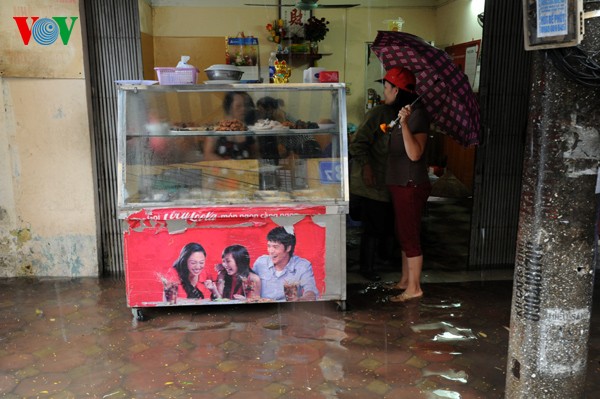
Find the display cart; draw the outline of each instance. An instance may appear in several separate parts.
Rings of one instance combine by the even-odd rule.
[[[169,86],[119,85],[118,90],[118,193],[119,215],[124,227],[124,258],[127,304],[138,319],[143,317],[141,309],[146,307],[281,302],[296,299],[287,295],[287,284],[297,284],[297,297],[307,290],[317,291],[311,300],[336,302],[344,310],[346,297],[346,217],[349,201],[345,88],[344,83],[326,84],[216,84]],[[278,227],[294,237],[293,255],[304,267],[303,278],[298,268],[288,268],[284,287],[275,286],[269,276],[261,275],[261,293],[246,291],[246,277],[239,275],[245,286],[237,295],[214,295],[206,290],[208,283],[223,284],[225,274],[236,275],[223,267],[222,257],[225,248],[240,247],[248,253],[250,269],[257,271],[257,262],[262,264],[263,271],[276,263],[276,256],[269,253],[267,235]],[[231,117],[224,114],[224,100],[236,93],[247,93],[256,107],[256,116],[244,119],[246,130],[236,131],[226,130]],[[187,272],[181,272],[181,259],[187,247],[200,244],[204,252],[204,267],[198,279],[199,296],[184,288]],[[278,105],[277,113],[264,113],[263,104]],[[306,272],[312,280],[306,284]],[[300,281],[292,281],[295,275]]]

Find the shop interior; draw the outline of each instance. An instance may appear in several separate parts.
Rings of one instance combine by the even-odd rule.
[[[183,54],[190,57],[188,63],[199,69],[196,83],[203,84],[207,79],[204,70],[212,65],[229,63],[229,53],[235,51],[228,43],[228,38],[244,36],[258,38],[257,65],[246,67],[247,77],[259,81],[268,79],[268,59],[271,52],[279,50],[278,59],[287,61],[291,68],[290,83],[302,83],[304,71],[312,67],[338,71],[340,81],[347,84],[348,141],[352,141],[352,133],[361,122],[364,115],[381,97],[381,84],[374,82],[386,72],[369,47],[378,30],[397,29],[419,35],[436,47],[444,49],[468,76],[475,94],[478,88],[482,25],[483,1],[438,1],[416,2],[408,0],[397,2],[371,0],[367,2],[319,1],[317,7],[303,10],[304,6],[291,2],[273,1],[253,2],[249,1],[205,2],[200,5],[192,0],[140,0],[142,54],[144,79],[157,79],[155,68],[175,66]],[[467,273],[474,171],[476,147],[466,148],[434,129],[429,137],[427,154],[433,189],[423,227],[423,242],[428,254],[425,268],[440,273],[453,272]],[[312,15],[330,21],[327,37],[319,43],[318,53],[312,55],[307,48],[300,47],[288,37],[274,42],[264,25],[281,17],[287,30],[293,30],[292,21],[300,13],[304,21]],[[360,223],[349,218],[348,227],[348,271],[352,272],[356,266],[354,256]],[[213,22],[193,23],[198,17],[205,21],[211,21],[210,15],[226,15],[231,24],[224,30],[222,23],[215,27]],[[382,259],[379,266],[383,275],[396,272],[392,262]],[[448,259],[452,259],[452,265],[448,265]]]

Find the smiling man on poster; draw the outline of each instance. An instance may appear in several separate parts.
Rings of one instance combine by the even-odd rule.
[[[296,244],[296,236],[289,232],[283,227],[276,227],[267,234],[267,249],[268,255],[262,255],[254,263],[253,270],[261,278],[261,297],[281,301],[311,301],[318,299],[319,293],[315,281],[312,265],[309,261],[293,254]]]

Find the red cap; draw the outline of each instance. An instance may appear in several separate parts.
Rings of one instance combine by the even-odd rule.
[[[400,67],[395,67],[390,69],[389,69],[383,79],[379,80],[380,82],[387,81],[400,89],[413,93],[415,92],[415,78],[413,73],[407,69]]]

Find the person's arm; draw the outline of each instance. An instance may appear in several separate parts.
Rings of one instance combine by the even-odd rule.
[[[376,186],[376,180],[370,163],[371,149],[373,145],[375,132],[379,129],[379,120],[381,119],[378,114],[378,110],[373,109],[366,114],[365,119],[359,127],[353,137],[352,142],[349,147],[349,152],[352,157],[352,161],[355,162],[362,167],[362,177],[366,186]]]
[[[218,297],[221,298],[223,297],[225,284],[225,279],[226,273],[224,269],[219,275],[216,283],[216,287],[218,292]]]
[[[204,160],[219,160],[223,159],[223,158],[216,154],[216,138],[214,137],[207,136],[204,141],[203,148],[203,152]]]
[[[302,301],[313,301],[317,299],[318,295],[318,290],[316,286],[312,265],[308,260],[302,259],[305,264],[306,270],[302,274],[300,280],[301,286],[302,284],[303,293],[299,300]]]
[[[376,117],[373,111],[369,111],[365,117],[365,119],[358,128],[352,138],[351,143],[349,146],[349,152],[353,160],[361,165],[365,165],[369,161],[370,151],[373,141],[373,130],[376,124]]]
[[[222,297],[221,293],[219,292],[218,285],[218,281],[216,285],[212,280],[206,280],[204,283],[205,287],[210,291],[213,297],[213,298],[218,299]]]
[[[412,132],[408,122],[412,113],[412,107],[408,104],[399,111],[400,124],[405,148],[409,159],[413,161],[418,161],[424,153],[427,139],[427,132]]]

